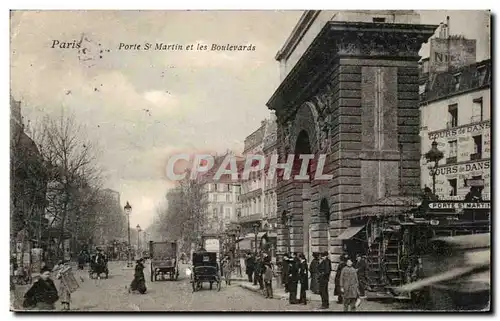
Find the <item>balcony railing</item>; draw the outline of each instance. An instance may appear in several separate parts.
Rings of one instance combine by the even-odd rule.
[[[477,116],[472,116],[471,119],[471,123],[474,123],[483,121],[483,116],[481,115],[475,115]]]
[[[480,153],[475,153],[470,155],[470,160],[477,160],[482,159],[482,153],[478,152]]]
[[[450,121],[446,123],[446,125],[447,129],[451,129],[452,128],[457,127],[458,123],[455,121]]]
[[[452,156],[454,157],[450,157],[446,158],[446,164],[456,163],[457,161],[457,156]]]

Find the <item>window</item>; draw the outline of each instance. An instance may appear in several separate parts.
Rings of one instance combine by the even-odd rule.
[[[448,128],[457,127],[458,125],[458,104],[453,104],[448,106],[448,117],[449,121],[448,122]]]
[[[218,185],[216,184],[214,184],[214,191],[217,191],[218,189]]]
[[[372,23],[385,23],[386,18],[385,20],[385,18],[375,17],[374,17],[372,21],[374,22]]]
[[[476,75],[479,87],[480,86],[483,84],[483,83],[485,79],[486,73],[486,67],[484,66],[479,66],[477,69]]]
[[[226,194],[226,202],[230,202],[231,200],[231,194]]]
[[[483,101],[482,96],[481,98],[475,99],[473,101],[473,109],[472,111],[473,115],[471,119],[472,124],[473,123],[475,122],[479,122],[483,121]]]
[[[214,208],[213,211],[213,218],[217,218],[218,215],[217,208]]]
[[[478,136],[473,136],[474,144],[474,152],[475,153],[471,154],[471,160],[475,160],[483,158],[482,157],[482,135],[476,135]]]
[[[450,185],[450,189],[451,189],[449,197],[450,196],[456,196],[457,194],[457,179],[452,179],[448,180],[448,181]]]
[[[231,185],[230,184],[226,184],[226,191],[229,192],[231,191]]]
[[[457,140],[453,140],[448,142],[449,146],[449,155],[446,159],[446,163],[448,164],[457,162]]]
[[[453,86],[455,91],[459,90],[460,86],[461,73],[457,73],[453,75]]]

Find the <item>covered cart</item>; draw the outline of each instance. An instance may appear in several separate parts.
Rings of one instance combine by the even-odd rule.
[[[149,245],[149,254],[151,261],[151,282],[158,281],[159,278],[164,279],[167,277],[171,280],[177,280],[179,275],[177,243],[175,242],[158,242],[150,241]]]
[[[217,291],[220,291],[221,287],[221,280],[219,267],[217,261],[217,253],[213,252],[200,251],[193,253],[192,260],[193,265],[192,270],[190,273],[193,292],[197,291],[202,289],[202,285],[205,281],[210,284],[210,289],[212,289],[214,283],[216,283]]]

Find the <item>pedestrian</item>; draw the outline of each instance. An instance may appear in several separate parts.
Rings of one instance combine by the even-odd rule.
[[[222,268],[224,275],[225,280],[227,285],[230,285],[231,283],[231,279],[232,271],[234,267],[231,259],[229,255],[225,255],[224,259],[223,260]]]
[[[311,292],[315,294],[319,294],[318,275],[319,257],[319,253],[315,252],[313,254],[313,259],[310,264],[309,269],[310,277],[311,281],[310,284],[310,288]]]
[[[272,264],[269,262],[265,262],[264,266],[265,270],[263,277],[263,279],[265,287],[265,298],[273,298],[272,280],[273,280],[274,273],[272,268]]]
[[[340,287],[343,297],[344,311],[356,311],[356,301],[359,297],[359,285],[357,273],[356,269],[353,267],[353,263],[351,259],[348,259],[346,263],[346,267],[343,268],[340,277]]]
[[[140,259],[136,261],[135,271],[134,274],[134,278],[130,285],[129,292],[133,291],[137,291],[142,294],[146,293],[147,290],[145,280],[144,271],[144,260],[145,259],[141,258]]]
[[[321,309],[329,309],[329,296],[328,287],[331,271],[331,262],[328,257],[328,252],[323,252],[321,255],[321,260],[318,266],[318,271],[319,275],[318,276],[319,290],[322,302]]]
[[[309,289],[308,284],[309,275],[308,270],[308,265],[304,254],[302,252],[299,256],[300,263],[299,264],[299,272],[298,272],[300,287],[300,292],[299,303],[306,305],[307,304],[306,291]]]
[[[360,255],[362,254],[357,254],[356,257],[356,267],[359,284],[359,290],[360,298],[366,298],[366,293],[365,293],[367,282],[367,264],[365,258],[365,256]]]
[[[246,273],[248,277],[248,281],[252,283],[253,281],[254,265],[255,261],[251,253],[247,253],[246,259],[245,261]]]
[[[77,259],[78,263],[78,268],[79,270],[83,270],[84,268],[86,259],[84,251],[82,249],[79,254]]]
[[[281,262],[282,266],[282,284],[284,285],[284,289],[285,293],[289,293],[288,286],[289,266],[289,254],[284,254],[283,258]]]
[[[346,262],[348,258],[348,254],[344,254],[341,256],[341,260],[337,268],[335,276],[335,284],[334,293],[337,297],[337,303],[342,304],[342,292],[339,290],[341,289],[340,282],[340,277],[342,269],[346,266]]]
[[[53,281],[50,277],[51,271],[48,267],[43,267],[40,272],[40,277],[31,287],[26,293],[24,297],[23,307],[28,308],[33,307],[37,310],[55,310],[55,302],[59,299],[58,292],[55,285]]]
[[[255,266],[254,279],[254,285],[257,284],[259,285],[259,289],[262,291],[264,291],[263,275],[265,269],[262,254],[260,254],[257,258]]]
[[[65,273],[72,268],[68,265],[68,261],[60,261],[54,268],[52,272],[56,272],[56,279],[59,280],[59,299],[62,305],[62,310],[66,311],[70,310],[71,296],[71,292],[67,285],[62,281],[63,273]]]
[[[298,269],[299,271],[299,264],[296,253],[293,253],[291,258],[287,261],[289,262],[288,279],[289,301],[290,304],[297,304],[297,290],[299,278]]]

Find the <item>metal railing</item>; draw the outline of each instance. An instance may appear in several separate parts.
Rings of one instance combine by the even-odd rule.
[[[472,116],[470,122],[472,123],[479,122],[483,121],[483,115],[475,115],[477,116]]]
[[[480,152],[476,153],[470,155],[470,160],[478,160],[482,158],[482,153]]]
[[[456,163],[457,161],[457,156],[452,156],[454,157],[450,157],[446,158],[446,164]]]

